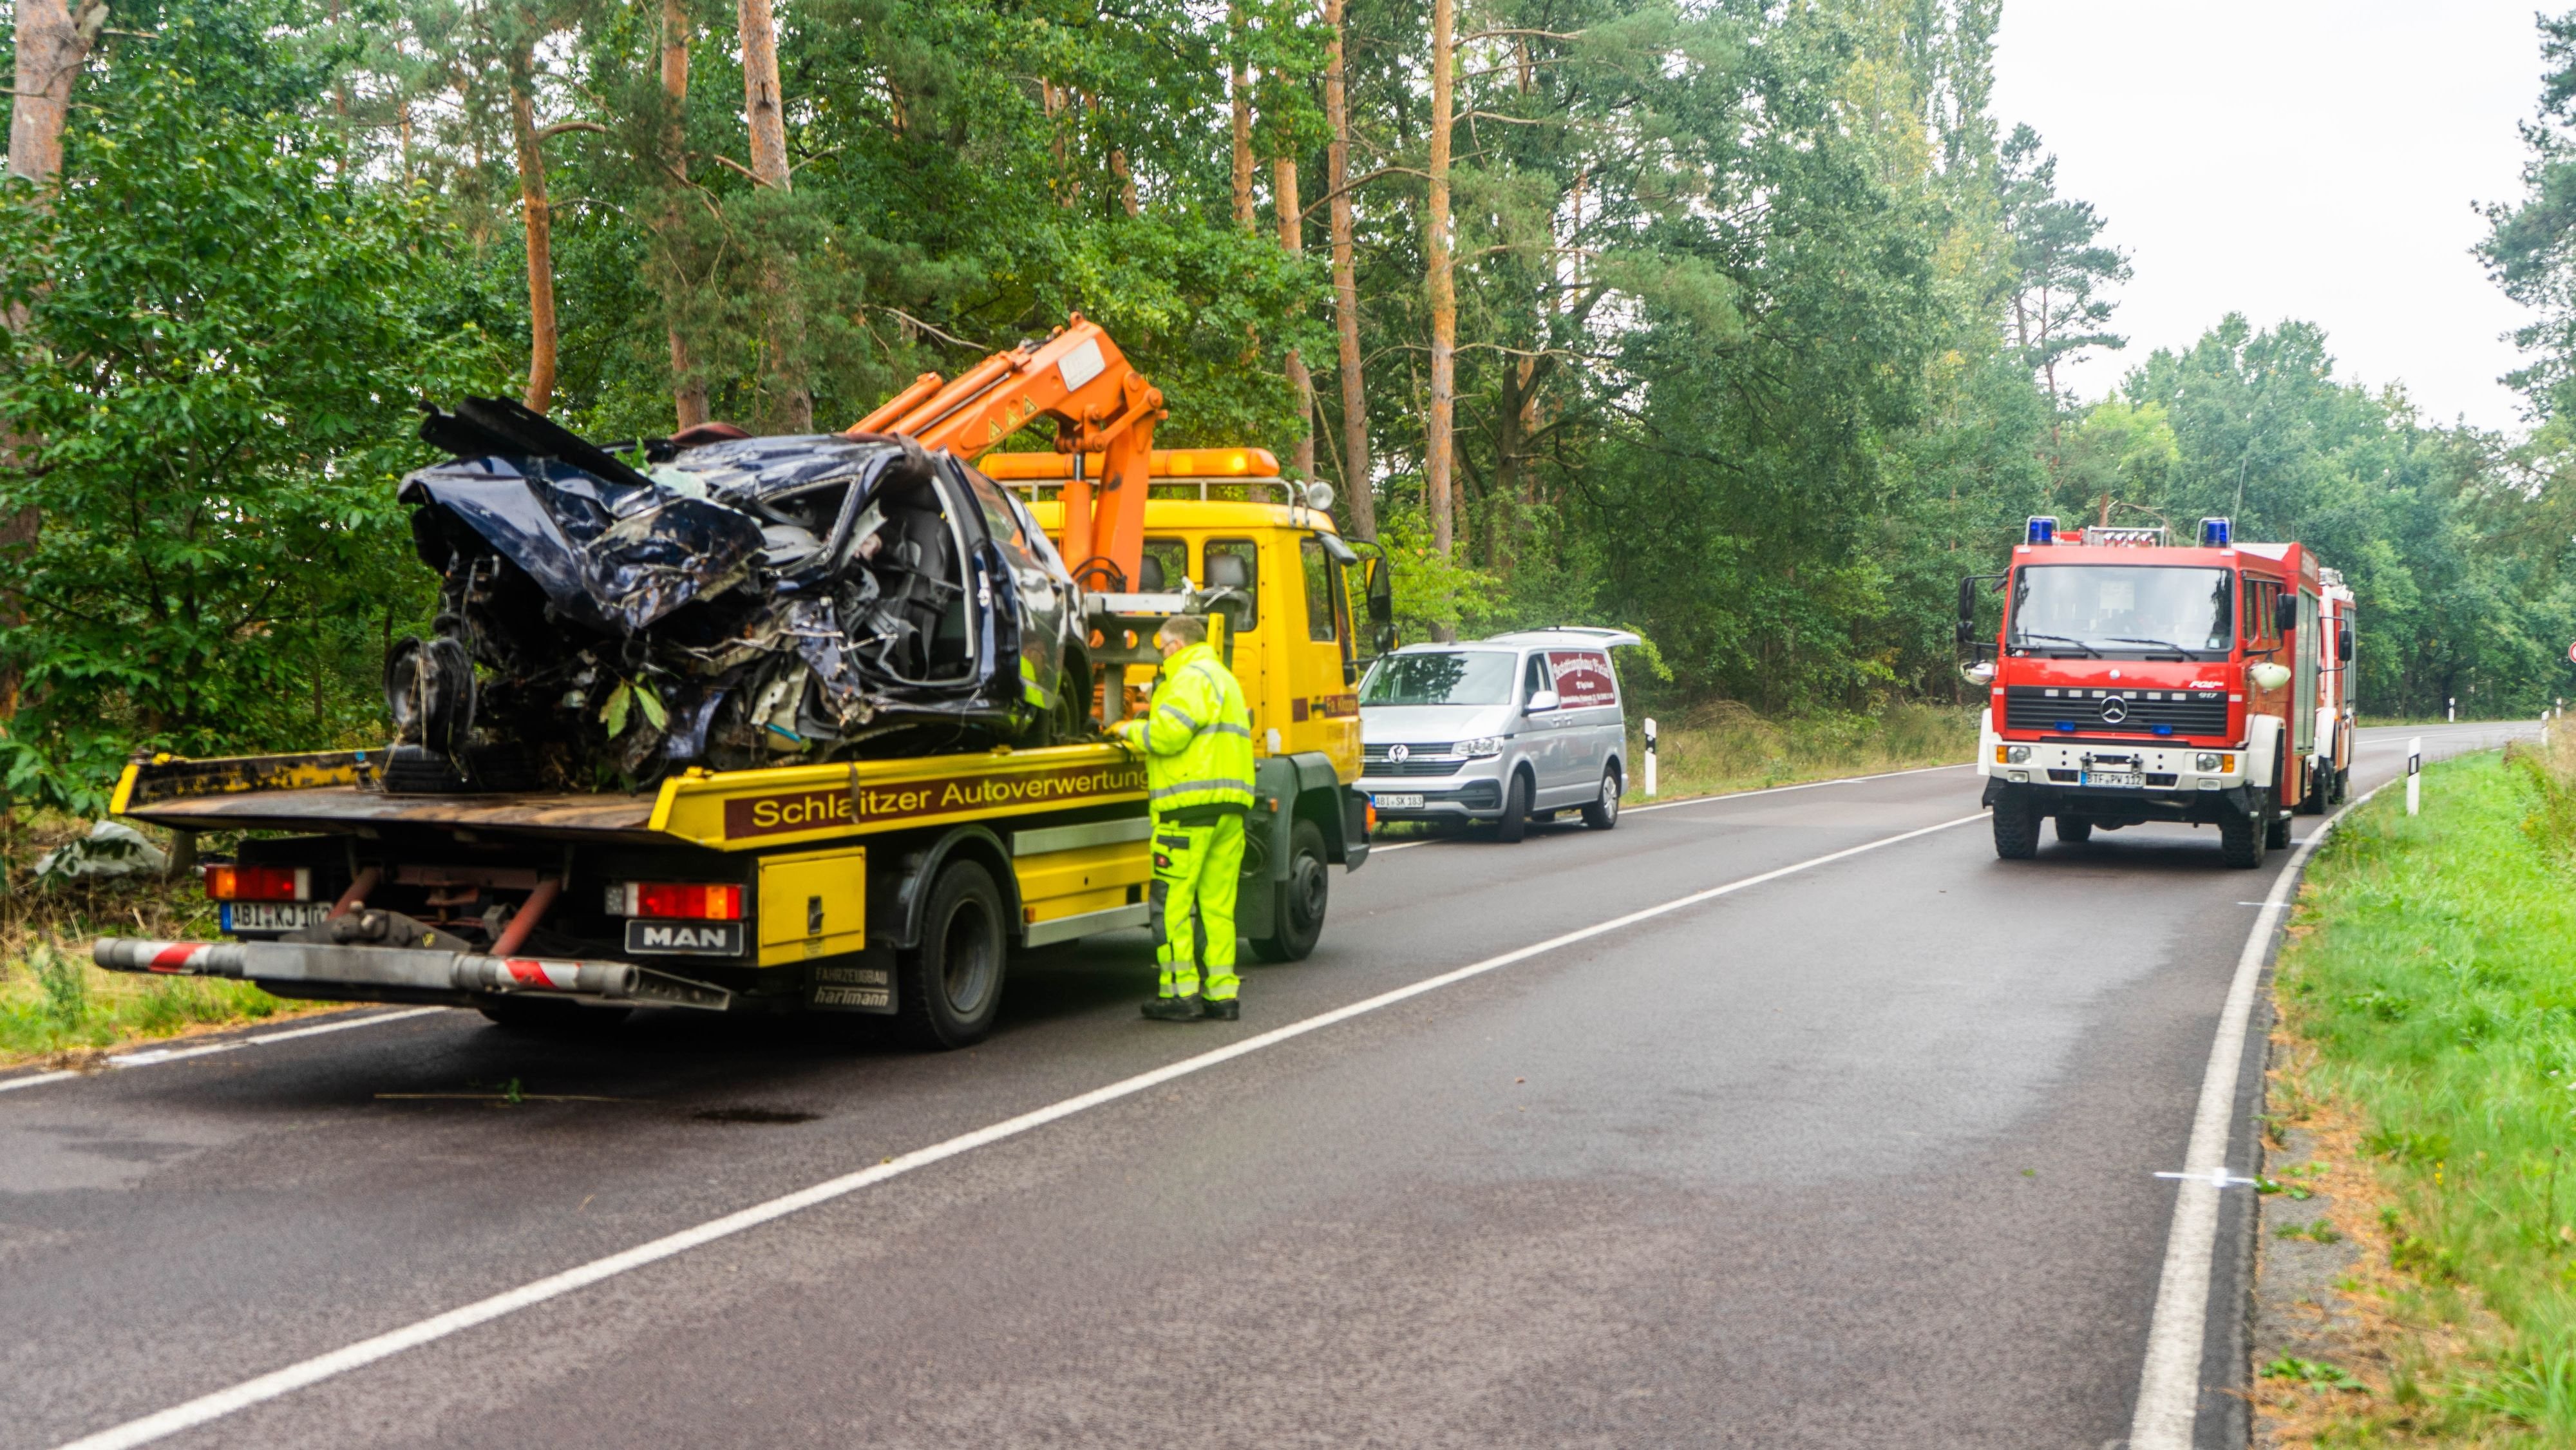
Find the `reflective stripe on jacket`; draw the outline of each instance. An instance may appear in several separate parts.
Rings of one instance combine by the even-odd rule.
[[[1192,806],[1229,805],[1248,809],[1253,801],[1254,759],[1249,711],[1240,685],[1206,643],[1186,647],[1165,661],[1147,713],[1119,725],[1120,739],[1146,756],[1152,810],[1158,817]]]

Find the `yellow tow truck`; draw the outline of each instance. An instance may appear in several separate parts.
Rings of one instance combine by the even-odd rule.
[[[205,868],[227,939],[209,942],[100,939],[94,959],[112,970],[238,977],[290,998],[470,1004],[505,1026],[546,1031],[601,1025],[638,1006],[724,1011],[824,1011],[892,1015],[923,1046],[963,1047],[993,1029],[1013,952],[1147,925],[1150,849],[1144,764],[1114,744],[1077,743],[669,774],[648,792],[418,794],[385,790],[383,750],[193,760],[157,754],[129,764],[113,798],[114,812],[180,832],[247,832],[235,856]],[[1361,793],[1356,679],[1365,655],[1391,639],[1387,570],[1339,538],[1319,486],[1288,481],[1263,449],[1152,449],[1160,401],[1093,325],[1075,324],[948,382],[928,377],[851,433],[896,433],[979,460],[988,478],[1022,495],[1030,519],[1083,568],[1094,718],[1108,724],[1141,702],[1154,627],[1174,613],[1201,613],[1247,690],[1259,757],[1238,924],[1265,961],[1303,959],[1322,935],[1332,867],[1364,863],[1371,817]],[[989,447],[1039,415],[1058,420],[1060,452],[999,454]]]

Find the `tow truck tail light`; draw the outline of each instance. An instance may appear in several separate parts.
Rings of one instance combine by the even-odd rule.
[[[222,864],[209,864],[202,869],[207,898],[217,901],[271,902],[303,902],[311,899],[311,873],[308,868]]]
[[[611,884],[606,895],[608,914],[665,919],[737,920],[741,918],[742,889],[738,884],[696,883],[621,882]]]

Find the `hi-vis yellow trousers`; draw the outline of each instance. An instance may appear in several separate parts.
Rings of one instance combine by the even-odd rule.
[[[1239,989],[1236,963],[1236,900],[1245,846],[1245,815],[1238,811],[1226,811],[1209,824],[1184,826],[1165,820],[1156,821],[1153,838],[1154,872],[1150,895],[1151,916],[1160,967],[1160,995],[1167,998],[1202,994],[1206,1001],[1235,999]]]

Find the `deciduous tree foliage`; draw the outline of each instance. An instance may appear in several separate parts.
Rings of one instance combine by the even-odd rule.
[[[1997,0],[1457,0],[1449,125],[1435,134],[1431,0],[1119,0],[125,0],[79,79],[52,211],[25,185],[0,203],[0,279],[29,314],[0,382],[12,431],[44,440],[0,474],[0,517],[32,505],[45,528],[5,562],[25,584],[25,622],[0,631],[0,666],[26,670],[31,704],[7,736],[14,794],[94,804],[102,763],[130,744],[242,749],[372,739],[377,651],[427,593],[392,499],[419,399],[524,388],[545,332],[531,323],[531,277],[551,283],[555,417],[602,439],[657,435],[700,418],[842,427],[926,369],[951,370],[1081,312],[1104,323],[1171,399],[1165,442],[1313,443],[1314,466],[1398,559],[1409,632],[1612,620],[1645,630],[1672,677],[1635,682],[1659,705],[1728,695],[1773,710],[1864,709],[1896,697],[1962,698],[1950,646],[1955,581],[1996,567],[2029,512],[2175,523],[2233,511],[2244,534],[2315,541],[2364,594],[2366,708],[2428,709],[2447,693],[2522,709],[2559,690],[2571,613],[2556,566],[2576,522],[2557,425],[2517,442],[2427,424],[2402,398],[2342,383],[2315,328],[2225,320],[2193,348],[2151,355],[2109,400],[2080,405],[2048,379],[2068,351],[2112,344],[2111,294],[2126,268],[2083,201],[2059,195],[2039,137],[2000,125],[1988,103]],[[2535,132],[2534,199],[2497,217],[2499,272],[2535,299],[2565,296],[2557,129]],[[1446,173],[1449,328],[1430,285],[1434,169]],[[2534,398],[2552,404],[2576,330],[2535,333]],[[1427,486],[1440,372],[1453,379],[1445,506]],[[775,28],[776,110],[759,53],[746,91],[741,24],[764,9]],[[527,196],[543,196],[545,254],[530,268]]]

